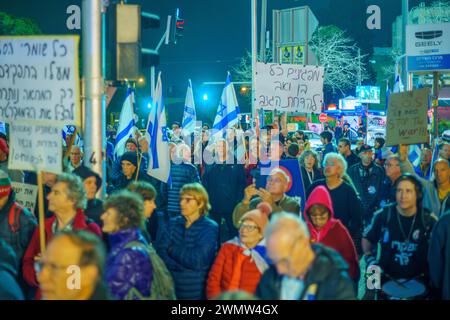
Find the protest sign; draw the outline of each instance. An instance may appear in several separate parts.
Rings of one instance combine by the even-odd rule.
[[[427,88],[417,90],[393,94],[389,95],[389,100],[386,131],[386,146],[394,146],[400,144],[411,144],[428,143],[428,135],[427,126],[428,120],[427,116],[429,99],[429,89]]]
[[[41,170],[56,173],[62,173],[62,151],[61,130],[59,127],[48,125],[35,125],[22,122],[15,122],[10,124],[10,153],[8,165],[10,169],[36,171]]]
[[[36,123],[58,125],[62,126],[67,124],[80,125],[79,73],[78,60],[78,48],[79,36],[2,36],[0,42],[0,121],[10,122],[23,121]]]
[[[382,137],[380,138],[385,138],[386,132],[386,117],[384,116],[368,115],[367,120],[367,139],[366,143],[369,145],[374,146],[375,142],[375,138]]]
[[[294,112],[313,113],[318,114],[322,112],[323,96],[323,88],[324,68],[322,67],[285,64],[271,64],[257,63],[255,79],[256,84],[255,89],[255,99],[256,109],[273,110],[277,110],[283,112]]]
[[[17,202],[24,207],[28,209],[32,212],[34,212],[37,199],[38,187],[39,186],[22,183],[15,182],[11,182],[11,184],[16,196],[16,202]]]

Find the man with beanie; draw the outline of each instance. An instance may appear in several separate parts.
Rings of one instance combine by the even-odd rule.
[[[27,248],[37,224],[36,218],[34,216],[29,210],[23,207],[15,201],[16,196],[11,186],[11,182],[8,176],[5,172],[0,170],[0,238],[6,241],[13,249],[17,256],[21,260]]]
[[[248,212],[241,219],[239,225],[239,236],[223,244],[209,273],[207,285],[207,298],[211,299],[226,291],[241,290],[254,294],[262,275],[269,268],[269,261],[266,254],[266,250],[264,238],[264,232],[269,220],[268,218],[272,210],[271,206],[267,203],[263,202],[258,205],[256,209]]]
[[[18,170],[10,170],[8,169],[9,147],[6,139],[6,135],[0,134],[0,170],[1,170],[7,173],[11,180],[11,181],[23,183],[24,181],[24,174],[22,171]]]
[[[100,217],[103,213],[103,201],[95,197],[102,184],[102,180],[100,176],[89,168],[84,166],[80,166],[73,171],[73,175],[74,174],[80,177],[83,181],[83,185],[86,192],[87,200],[87,206],[84,213],[87,217],[92,219],[97,225],[102,226],[102,221]]]

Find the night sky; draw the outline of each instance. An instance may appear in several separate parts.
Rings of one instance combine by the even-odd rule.
[[[251,49],[251,0],[135,0],[127,3],[140,3],[145,11],[156,13],[161,16],[161,28],[149,30],[143,33],[145,47],[155,47],[164,32],[167,15],[173,15],[178,6],[185,21],[184,36],[177,45],[162,46],[160,51],[161,61],[159,68],[163,73],[163,82],[174,93],[184,95],[188,78],[192,78],[198,106],[202,103],[199,98],[207,88],[200,86],[204,81],[225,81],[227,71],[237,64],[246,51]],[[391,46],[392,32],[392,23],[401,12],[401,0],[268,0],[268,22],[271,31],[272,9],[280,9],[308,5],[317,17],[320,25],[334,24],[348,32],[360,45],[366,51],[374,46],[387,47]],[[34,19],[45,34],[62,34],[73,33],[66,28],[66,8],[72,4],[80,5],[82,0],[0,0],[0,10],[18,17],[26,17]],[[382,29],[370,31],[366,27],[366,7],[373,4],[381,6]],[[215,110],[222,87],[210,91],[210,107]],[[410,0],[410,9],[422,2],[429,3],[433,1]]]

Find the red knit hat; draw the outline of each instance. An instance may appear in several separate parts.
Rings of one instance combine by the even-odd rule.
[[[257,207],[255,210],[252,210],[248,212],[242,217],[240,221],[249,220],[253,221],[259,228],[262,234],[263,233],[264,233],[265,228],[268,223],[269,219],[269,215],[271,214],[272,210],[271,205],[266,202],[261,202]]]
[[[0,198],[1,198],[9,196],[12,190],[11,183],[11,181],[7,173],[1,170],[0,171]]]

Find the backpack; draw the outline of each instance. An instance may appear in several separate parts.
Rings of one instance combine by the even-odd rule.
[[[150,292],[151,292],[149,297],[144,297],[135,287],[131,288],[126,297],[126,300],[133,300],[136,298],[139,300],[176,300],[174,285],[173,279],[171,274],[168,270],[163,260],[159,257],[154,248],[151,244],[146,245],[140,242],[132,241],[125,246],[125,248],[139,247],[145,249],[149,255],[153,271],[153,276],[151,284]]]
[[[15,233],[20,229],[20,215],[23,211],[23,207],[14,202],[10,208],[9,212],[8,221],[9,226],[12,232]]]

